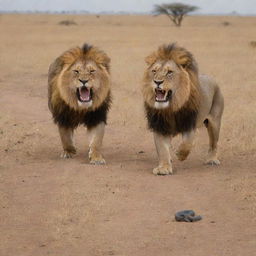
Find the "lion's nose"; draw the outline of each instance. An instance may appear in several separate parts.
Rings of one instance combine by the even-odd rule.
[[[85,86],[85,84],[89,81],[87,80],[83,80],[79,79],[80,82]]]
[[[154,80],[154,81],[158,88],[163,82],[163,80]]]

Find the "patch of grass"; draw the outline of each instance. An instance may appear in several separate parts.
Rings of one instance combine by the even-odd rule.
[[[253,48],[256,48],[256,41],[250,41],[249,45]]]
[[[232,24],[230,22],[226,21],[225,21],[221,23],[223,26],[230,26]]]
[[[77,25],[77,23],[75,21],[71,20],[65,20],[61,21],[57,24],[67,26],[73,25]]]

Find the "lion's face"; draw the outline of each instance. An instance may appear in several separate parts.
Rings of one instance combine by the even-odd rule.
[[[159,59],[154,62],[146,71],[144,80],[146,82],[143,89],[144,93],[144,97],[149,105],[154,108],[159,109],[171,108],[175,111],[182,107],[182,106],[188,99],[190,92],[190,83],[188,74],[182,67],[177,64],[172,60],[163,60]]]
[[[170,102],[171,102],[173,95],[175,96],[176,91],[178,90],[178,86],[180,83],[180,78],[181,72],[182,72],[174,61],[170,60],[169,61],[157,60],[148,70],[148,78],[150,82],[149,82],[148,86],[150,86],[151,87],[152,93],[154,96],[154,106],[157,108],[164,108],[168,107]]]
[[[157,109],[169,109],[172,111],[177,111],[187,102],[191,94],[191,88],[194,87],[194,77],[193,72],[197,78],[197,71],[192,71],[192,68],[196,69],[193,63],[192,56],[182,48],[179,48],[174,45],[163,46],[158,49],[158,51],[153,53],[146,58],[146,62],[148,66],[144,75],[144,82],[142,90],[145,102],[150,106]]]
[[[98,94],[102,92],[99,91],[106,89],[102,83],[102,79],[106,79],[106,72],[92,60],[79,60],[71,66],[65,73],[63,76],[63,79],[66,83],[70,90],[76,98],[78,106],[82,108],[92,106],[94,101]]]
[[[57,73],[57,85],[60,96],[69,106],[77,110],[89,108],[95,109],[100,106],[109,94],[110,90],[110,80],[109,65],[110,59],[105,53],[93,47],[85,46],[87,47],[82,49],[78,48],[74,48],[64,53],[58,60],[63,64],[62,69],[58,75]]]

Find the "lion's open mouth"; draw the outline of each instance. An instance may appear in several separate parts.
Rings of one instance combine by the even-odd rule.
[[[155,88],[155,101],[158,102],[167,102],[171,96],[172,92],[171,90],[167,91],[157,88],[156,90]]]
[[[88,102],[92,100],[92,89],[85,87],[87,86],[84,86],[77,88],[77,93],[76,91],[78,99],[81,102]]]

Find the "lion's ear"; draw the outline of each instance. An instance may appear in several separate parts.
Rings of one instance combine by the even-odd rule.
[[[110,65],[111,59],[106,55],[104,56],[103,65],[108,66]]]
[[[192,54],[188,52],[183,53],[178,56],[177,63],[186,70],[191,70],[197,73],[198,71],[197,63],[196,62]]]
[[[105,53],[100,64],[104,66],[109,72],[110,69],[110,62],[111,60]]]
[[[156,53],[153,53],[151,54],[145,58],[145,62],[150,66],[154,63],[155,63],[157,58]]]
[[[190,66],[193,61],[192,55],[191,57],[190,54],[182,54],[178,56],[178,61],[177,59],[178,64],[179,64],[184,68],[188,68],[186,67]]]
[[[62,62],[66,64],[70,64],[70,65],[76,61],[81,55],[81,49],[78,47],[74,47],[76,48],[69,49],[69,50],[65,52],[59,57]]]

